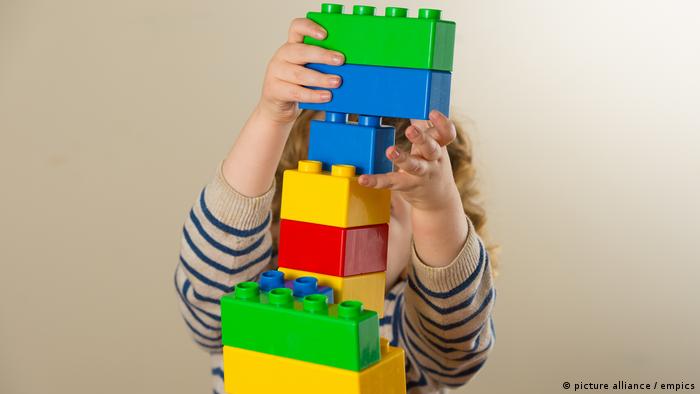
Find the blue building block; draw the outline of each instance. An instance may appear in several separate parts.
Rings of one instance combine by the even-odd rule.
[[[329,304],[333,304],[334,302],[333,289],[326,286],[318,286],[318,278],[308,276],[306,277],[302,277],[292,280],[285,280],[285,287],[293,290],[293,296],[297,298],[300,302],[306,295],[319,294],[326,296]]]
[[[334,293],[332,287],[322,286],[318,286],[318,279],[310,276],[300,277],[293,280],[285,280],[285,276],[283,272],[275,270],[270,270],[262,273],[258,282],[261,291],[268,292],[273,289],[286,287],[292,289],[294,297],[301,302],[306,295],[319,294],[326,296],[329,304],[334,304]]]
[[[377,174],[392,172],[392,163],[385,155],[386,149],[394,144],[394,127],[381,127],[379,117],[360,116],[357,124],[346,123],[347,115],[330,112],[326,112],[326,121],[312,120],[310,128],[308,159],[322,162],[323,170],[330,171],[333,164],[344,164],[356,166],[356,174]]]
[[[341,66],[333,66],[321,64],[307,64],[307,67],[324,73],[340,75],[342,79],[341,86],[332,90],[332,100],[327,103],[300,103],[300,108],[345,113],[413,119],[428,119],[429,111],[436,109],[449,116],[451,73],[447,72],[430,70],[345,64]]]

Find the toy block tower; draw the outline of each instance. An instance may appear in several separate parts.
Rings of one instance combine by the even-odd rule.
[[[384,16],[375,16],[375,7],[354,5],[353,14],[344,14],[342,4],[323,4],[321,12],[310,12],[306,15],[326,29],[328,38],[320,41],[307,37],[305,43],[343,52],[347,63],[341,66],[307,64],[309,68],[342,76],[342,86],[332,90],[332,101],[322,104],[300,103],[301,108],[325,111],[325,120],[311,122],[308,159],[299,161],[297,168],[285,171],[282,185],[278,269],[263,273],[258,282],[243,282],[221,299],[225,389],[230,394],[269,392],[364,394],[404,394],[406,390],[403,350],[389,346],[387,341],[379,337],[379,318],[383,313],[391,191],[361,187],[356,178],[362,174],[377,174],[392,171],[392,164],[385,156],[385,150],[394,143],[394,128],[381,125],[381,117],[427,119],[432,108],[448,114],[455,27],[454,22],[440,20],[440,10],[420,9],[417,17],[411,18],[405,8],[387,7]],[[348,122],[348,114],[358,114],[358,122]]]

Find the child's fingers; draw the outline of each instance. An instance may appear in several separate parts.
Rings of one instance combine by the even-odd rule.
[[[309,36],[318,39],[325,39],[327,33],[321,26],[309,19],[305,18],[297,18],[291,22],[288,34],[288,42],[293,43],[299,43],[303,42],[304,36]]]
[[[428,170],[428,166],[426,161],[418,157],[399,150],[396,146],[392,146],[386,149],[386,156],[400,169],[409,174],[419,176],[426,174]]]
[[[419,130],[418,128],[411,124],[405,131],[406,136],[413,145],[412,152],[415,148],[420,155],[427,160],[435,160],[439,159],[442,153],[440,146],[434,138],[427,133]]]
[[[445,146],[452,142],[456,137],[456,129],[453,122],[438,110],[432,110],[428,116],[433,124],[433,127],[429,134],[433,136],[440,146]]]
[[[280,69],[278,77],[283,80],[294,84],[306,86],[312,86],[326,88],[336,88],[340,86],[341,80],[339,76],[330,74],[326,74],[298,65],[288,64]]]
[[[344,57],[342,53],[325,49],[320,47],[299,43],[289,43],[282,46],[279,51],[278,54],[282,59],[290,63],[302,65],[309,63],[320,63],[332,65],[340,65],[344,63]]]
[[[324,90],[317,90],[311,89],[292,83],[280,80],[279,80],[276,88],[280,90],[275,95],[285,101],[298,102],[321,103],[330,101],[332,96],[330,91]]]
[[[432,125],[429,120],[415,119],[410,119],[410,123],[421,131],[424,131],[432,127]]]
[[[392,171],[384,174],[363,174],[358,178],[358,182],[361,186],[378,189],[388,189],[396,191],[403,191],[409,189],[411,185],[410,177],[402,173]]]

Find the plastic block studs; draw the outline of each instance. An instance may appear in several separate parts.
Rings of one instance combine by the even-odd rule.
[[[328,304],[333,304],[333,289],[325,286],[319,287],[317,278],[310,276],[306,277],[300,277],[293,280],[286,281],[285,287],[289,288],[293,290],[293,296],[299,298],[303,298],[309,295],[318,294],[325,295]]]
[[[386,173],[392,171],[392,163],[385,155],[386,149],[394,144],[394,127],[381,127],[379,117],[360,116],[358,124],[350,124],[345,122],[346,116],[342,114],[326,112],[326,122],[313,120],[310,127],[308,159],[322,162],[324,171],[331,171],[331,164],[345,164],[355,166],[357,175]]]
[[[384,224],[368,226],[345,228],[335,227],[283,219],[280,222],[280,231],[278,255],[278,265],[282,267],[335,276],[348,276],[385,271],[387,262],[388,225]]]
[[[342,5],[332,4],[322,4],[322,12],[308,12],[307,17],[324,27],[328,33],[326,39],[322,40],[305,37],[305,43],[343,52],[346,58],[346,63],[356,64],[451,71],[453,62],[455,27],[455,22],[441,20],[441,11],[432,9],[420,9],[417,17],[409,17],[407,8],[387,7],[384,16],[375,16],[375,7],[355,6],[352,14],[344,14]]]
[[[223,362],[226,379],[224,390],[229,393],[275,393],[298,394],[325,394],[331,392],[335,394],[406,394],[404,354],[402,349],[388,346],[388,340],[381,338],[381,361],[374,365],[360,372],[355,372],[257,352],[225,346],[223,350]],[[275,378],[271,379],[271,370]]]
[[[325,286],[318,286],[318,279],[312,276],[300,277],[293,280],[285,280],[285,276],[283,272],[275,270],[270,270],[262,273],[258,282],[261,292],[268,292],[277,288],[287,288],[292,289],[293,295],[298,301],[302,302],[305,296],[315,294],[320,294],[326,296],[328,304],[334,304],[334,293],[332,288]]]
[[[319,285],[333,288],[336,302],[342,302],[346,300],[357,300],[361,301],[367,310],[376,311],[380,317],[383,316],[384,300],[386,276],[385,272],[381,272],[343,277],[313,273],[306,271],[280,267],[278,270],[284,272],[287,278],[297,278],[311,275],[317,277]]]
[[[295,300],[290,288],[276,288],[267,293],[261,293],[258,284],[254,282],[243,282],[237,285],[233,293],[225,295],[221,298],[222,317],[222,340],[225,345],[354,371],[360,371],[378,362],[380,357],[378,317],[376,312],[364,310],[361,301],[345,301],[339,304],[328,305],[326,297],[318,294],[306,296],[301,304]]]
[[[281,219],[286,219],[339,227],[353,227],[388,223],[390,216],[390,203],[391,195],[389,190],[368,188],[360,186],[355,175],[355,167],[346,165],[333,165],[330,173],[321,172],[322,165],[320,161],[300,160],[297,170],[288,170],[284,172],[281,202]]]
[[[333,66],[321,64],[308,64],[307,67],[324,73],[340,75],[343,81],[340,87],[331,90],[333,96],[331,101],[326,103],[300,103],[300,108],[345,113],[354,113],[367,115],[416,119],[428,119],[429,111],[436,109],[449,116],[451,73],[447,72],[417,69],[346,64],[341,66]]]

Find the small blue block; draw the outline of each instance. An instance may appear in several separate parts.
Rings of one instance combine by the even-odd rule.
[[[326,296],[329,304],[334,303],[333,289],[326,286],[318,286],[317,278],[313,277],[301,277],[294,280],[285,280],[283,272],[275,270],[269,270],[262,273],[258,281],[261,291],[268,292],[276,288],[286,287],[293,290],[293,295],[301,301],[305,296],[313,294],[321,294]]]
[[[324,171],[330,171],[333,164],[344,164],[356,166],[356,175],[365,174],[380,174],[392,171],[392,163],[385,155],[386,149],[394,144],[394,127],[380,127],[377,117],[377,125],[367,126],[362,124],[372,124],[361,116],[359,124],[346,124],[341,116],[339,122],[329,120],[338,113],[327,112],[327,121],[312,120],[310,128],[308,159],[322,162]]]
[[[341,86],[331,90],[333,97],[329,103],[300,103],[300,108],[345,113],[413,119],[428,119],[429,111],[436,109],[449,116],[451,73],[447,72],[430,70],[346,64],[339,66],[333,66],[322,64],[306,64],[310,68],[324,73],[340,75],[342,79]]]
[[[334,300],[333,289],[326,286],[317,286],[317,279],[313,277],[301,277],[294,280],[289,280],[285,282],[285,287],[289,288],[293,290],[293,295],[299,299],[303,299],[305,296],[313,294],[326,295],[328,304],[333,304]]]
[[[284,273],[280,271],[273,270],[269,270],[262,273],[260,277],[259,282],[260,290],[264,292],[268,292],[273,289],[280,288],[285,286]]]

